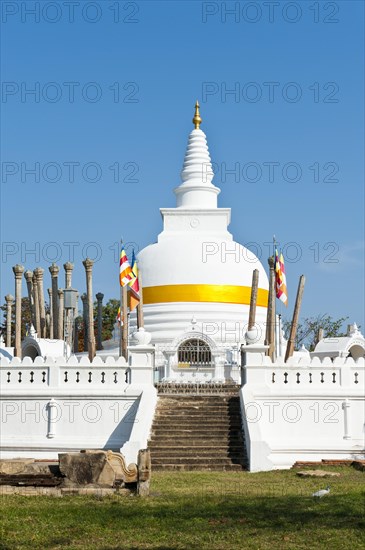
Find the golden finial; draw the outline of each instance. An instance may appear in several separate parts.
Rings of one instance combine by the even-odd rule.
[[[195,129],[199,129],[201,122],[202,124],[202,119],[200,116],[199,107],[199,103],[200,102],[196,101],[195,108],[195,114],[193,119],[192,120],[193,124],[195,125]]]

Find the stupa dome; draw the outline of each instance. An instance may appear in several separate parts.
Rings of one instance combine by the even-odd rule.
[[[190,133],[181,176],[182,184],[174,190],[177,202],[176,208],[161,209],[164,227],[158,238],[158,242],[148,246],[138,253],[138,264],[142,275],[145,327],[152,335],[152,343],[173,341],[190,326],[192,315],[196,317],[199,329],[208,333],[219,343],[243,342],[247,326],[253,269],[259,269],[259,285],[256,320],[261,326],[265,323],[268,294],[268,280],[265,270],[257,257],[243,246],[234,241],[227,228],[230,222],[230,208],[217,208],[217,197],[220,191],[213,183],[213,171],[205,134],[200,128],[201,121],[198,103],[194,119],[195,129]],[[265,338],[263,328],[260,339]]]

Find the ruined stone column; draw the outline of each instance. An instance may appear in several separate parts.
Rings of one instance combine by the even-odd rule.
[[[87,291],[88,313],[88,351],[90,363],[95,356],[95,338],[94,329],[93,306],[92,279],[92,270],[94,261],[88,258],[87,258],[82,262],[85,268],[86,276]]]
[[[45,309],[44,292],[43,283],[44,269],[39,267],[34,270],[34,276],[35,274],[38,290],[39,309],[40,319],[40,332],[38,335],[42,338],[46,338],[46,320]]]
[[[102,301],[104,297],[104,294],[100,293],[96,293],[97,305],[97,325],[98,329],[97,338],[97,350],[101,350],[103,349],[102,342]]]
[[[87,296],[84,292],[84,294],[82,294],[81,298],[83,305],[83,326],[84,342],[83,349],[84,351],[88,351],[88,307]]]
[[[46,315],[46,338],[50,333],[50,321],[51,323],[50,313],[47,312]]]
[[[64,337],[64,333],[63,335],[64,329],[64,294],[63,289],[58,289],[58,331],[57,329],[58,339],[63,339]]]
[[[33,296],[35,315],[35,323],[34,327],[38,337],[40,337],[41,332],[40,319],[39,298],[38,293],[38,289],[37,278],[34,272],[33,275],[32,284],[33,292]]]
[[[33,273],[30,269],[24,272],[24,277],[26,281],[28,293],[29,304],[31,316],[31,322],[34,328],[36,323],[35,316],[34,298],[33,293]]]
[[[7,315],[6,313],[6,345],[7,347],[11,347],[11,336],[12,314],[12,308],[14,301],[14,297],[10,294],[9,294],[5,296],[7,310],[6,308]]]
[[[74,308],[71,315],[71,310],[67,309],[65,311],[65,324],[66,330],[65,334],[66,334],[65,340],[67,341],[67,344],[71,346],[72,336],[72,329],[73,331],[72,322],[72,318],[75,318],[75,312]],[[65,289],[69,289],[72,288],[72,273],[74,266],[71,262],[67,262],[63,265],[65,272]]]
[[[13,271],[15,276],[15,337],[14,356],[21,358],[22,354],[21,345],[21,310],[22,288],[22,276],[24,271],[24,267],[18,264],[13,267]]]
[[[74,264],[71,263],[71,262],[67,262],[63,265],[65,272],[65,289],[72,288],[72,272],[74,268]]]
[[[74,350],[73,348],[74,353],[77,353],[79,350],[79,325],[78,321],[75,321],[74,328]]]
[[[53,307],[52,305],[53,323],[53,338],[59,338],[58,333],[58,279],[59,267],[53,262],[49,269],[52,279],[52,300]]]
[[[50,314],[49,327],[49,338],[52,339],[54,338],[54,334],[53,315],[53,298],[52,293],[53,295],[52,288],[48,288],[47,291],[48,291],[49,299]]]

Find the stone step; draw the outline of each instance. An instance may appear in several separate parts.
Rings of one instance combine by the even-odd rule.
[[[233,470],[244,470],[246,463],[246,452],[242,430],[240,403],[237,387],[224,388],[228,393],[216,394],[217,387],[211,387],[212,395],[185,394],[186,387],[181,385],[182,395],[160,395],[156,411],[149,443],[151,451],[152,468],[156,470],[210,470],[214,471]]]
[[[219,421],[241,423],[241,416],[238,414],[232,415],[225,413],[215,413],[213,414],[191,414],[179,415],[181,414],[171,415],[167,416],[162,414],[155,415],[155,422],[162,422],[166,423],[177,422],[184,422],[185,425],[188,422],[209,422],[211,423]]]
[[[247,471],[248,469],[247,464],[207,464],[203,462],[194,464],[177,464],[173,463],[157,464],[153,466],[154,471]]]
[[[212,448],[212,446],[208,446],[204,448],[200,445],[189,445],[186,441],[184,445],[177,445],[172,447],[170,442],[165,445],[159,441],[155,446],[153,443],[149,447],[152,453],[158,452],[171,451],[176,451],[179,453],[185,453],[188,449],[190,453],[195,454],[198,452],[214,453],[216,451],[213,449],[217,449],[217,452],[240,452],[245,453],[246,449],[243,441],[238,443],[230,444],[220,444]]]
[[[208,407],[200,406],[198,407],[186,407],[182,408],[178,407],[160,407],[158,410],[158,415],[163,414],[169,416],[182,415],[200,415],[204,414],[208,415],[219,414],[223,414],[240,413],[240,406],[233,408],[225,406],[220,407],[212,406]]]
[[[149,448],[162,447],[160,448],[169,447],[177,447],[179,448],[187,446],[194,447],[199,447],[203,446],[202,443],[206,444],[206,446],[217,446],[221,447],[225,446],[230,447],[244,447],[243,437],[238,436],[234,438],[226,437],[205,439],[199,438],[190,437],[182,438],[164,438],[166,439],[152,437],[149,442]]]
[[[161,437],[161,436],[174,435],[178,436],[181,435],[193,434],[197,437],[213,436],[217,435],[228,434],[236,435],[241,432],[240,427],[234,428],[232,427],[229,431],[226,426],[214,425],[208,427],[206,426],[182,426],[180,425],[175,427],[162,425],[157,425],[153,426],[152,433],[153,435]]]
[[[209,406],[221,405],[227,406],[231,404],[239,403],[240,401],[239,397],[232,397],[211,396],[199,397],[195,396],[187,397],[181,396],[173,398],[169,397],[159,396],[159,404],[178,404],[182,406],[189,405],[193,406],[197,406],[203,404]]]
[[[240,388],[239,384],[208,384],[190,383],[186,384],[174,383],[161,383],[155,384],[159,394],[166,395],[184,395],[188,394],[197,395],[205,394],[218,395],[224,395],[239,392]]]
[[[219,418],[215,421],[208,419],[203,423],[198,420],[186,422],[173,421],[163,420],[158,421],[154,424],[155,428],[169,428],[170,430],[174,429],[187,428],[193,429],[198,428],[210,429],[211,428],[237,429],[237,430],[241,429],[241,422],[236,421],[223,420]]]
[[[157,457],[153,457],[151,453],[151,459],[152,467],[154,466],[166,464],[189,464],[193,465],[198,464],[205,464],[208,466],[223,466],[232,464],[240,464],[244,462],[243,460],[233,458],[233,459],[226,457],[219,458],[213,457],[177,457],[173,456]]]
[[[199,458],[202,463],[207,459],[216,461],[225,460],[233,461],[237,463],[243,462],[243,456],[242,449],[236,452],[227,452],[227,450],[220,452],[201,452],[195,453],[190,451],[190,449],[185,452],[178,450],[172,451],[170,450],[165,452],[161,451],[159,452],[151,450],[152,463],[157,462],[161,459],[161,460],[165,460],[167,458],[174,458],[175,461],[180,460],[184,462],[190,460],[195,460]]]
[[[200,407],[186,407],[182,408],[178,407],[172,408],[174,407],[160,407],[157,414],[159,415],[163,414],[169,416],[174,416],[179,415],[183,416],[188,415],[199,415],[206,414],[204,415],[223,414],[240,413],[240,407],[238,406],[234,408],[224,406],[220,407],[213,406],[207,407],[202,406]]]

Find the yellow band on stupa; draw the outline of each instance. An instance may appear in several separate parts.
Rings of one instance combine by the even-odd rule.
[[[163,285],[143,288],[143,300],[144,304],[151,304],[171,302],[210,302],[240,304],[250,305],[251,287],[246,286],[190,284],[184,285]],[[257,298],[257,306],[267,307],[268,301],[268,291],[264,289],[259,288]]]

